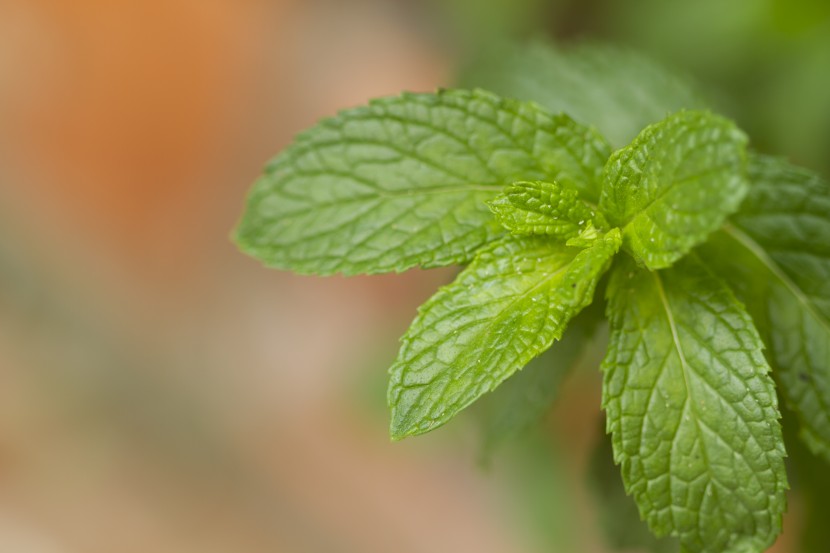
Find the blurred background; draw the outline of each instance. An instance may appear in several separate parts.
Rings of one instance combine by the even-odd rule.
[[[498,453],[485,469],[480,463],[474,421],[466,418],[424,438],[388,443],[384,373],[417,306],[453,274],[449,269],[350,279],[301,277],[265,269],[236,251],[228,237],[242,209],[245,193],[267,159],[289,143],[294,133],[337,110],[404,89],[426,91],[458,82],[459,69],[501,40],[546,37],[561,43],[590,39],[631,47],[694,79],[720,109],[749,131],[754,146],[830,175],[830,3],[823,0],[658,1],[561,0],[0,0],[0,553],[279,552],[606,552],[599,525],[602,515],[585,484],[592,451],[600,439],[598,352],[589,352],[540,430]],[[801,506],[795,493],[776,552],[797,551]]]

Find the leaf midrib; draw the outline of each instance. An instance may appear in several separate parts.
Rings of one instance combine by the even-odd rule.
[[[488,97],[472,94],[464,101],[481,101],[502,112],[507,113],[535,128],[535,135],[529,145],[518,139],[512,131],[503,127],[498,117],[490,118],[461,105],[448,102],[430,106],[456,111],[468,118],[473,117],[488,124],[530,158],[543,174],[547,173],[538,156],[539,141],[536,135],[543,133],[560,145],[568,154],[587,180],[597,190],[585,190],[586,193],[598,192],[599,176],[590,174],[590,168],[582,164],[582,156],[570,147],[570,143],[559,134],[564,128],[576,135],[581,134],[571,125],[577,122],[569,118],[551,113],[538,106],[530,107],[533,117],[523,110],[521,102],[507,103],[495,101]],[[493,176],[500,177],[489,164],[482,154],[470,146],[469,137],[458,136],[445,127],[440,127],[428,121],[400,116],[389,111],[389,106],[407,106],[406,102],[387,104],[376,104],[381,113],[353,114],[354,119],[344,119],[334,130],[343,134],[343,124],[347,122],[386,121],[392,120],[403,125],[420,126],[446,137],[461,145],[478,160],[482,167]],[[402,155],[412,155],[393,143],[386,141],[352,137],[347,142],[362,142],[388,147]],[[309,150],[317,150],[322,147],[341,142],[321,143],[309,139],[308,143],[299,143],[295,145],[297,155],[302,155]],[[433,161],[420,158],[418,159],[444,173],[451,174],[447,167],[438,165]],[[596,146],[596,137],[592,136],[593,140],[586,141],[595,153],[600,153]],[[540,124],[536,117],[542,117],[544,124]]]
[[[520,302],[524,301],[537,290],[542,287],[550,284],[555,278],[562,278],[563,273],[566,273],[573,263],[575,257],[562,266],[544,277],[530,288],[519,294],[513,297],[508,305],[501,309],[499,314],[486,324],[481,333],[489,335],[497,324],[497,321],[502,320],[505,313],[510,311]],[[462,349],[463,353],[457,357],[467,356],[480,345],[481,340],[475,340],[474,343],[469,343]],[[400,381],[397,385],[399,398],[400,390],[418,388],[423,386],[413,386]],[[428,352],[425,350],[407,360],[407,364],[411,364]],[[459,409],[462,409],[472,401],[467,398],[462,400]],[[547,320],[551,310],[551,306],[548,302],[547,311],[543,318]],[[441,396],[447,391],[449,380],[439,393]],[[432,426],[436,418],[430,413],[431,420],[427,426]],[[472,369],[468,366],[461,374],[466,374]],[[413,428],[411,428],[401,435],[407,435],[411,433]],[[418,429],[421,425],[416,425],[414,428]]]
[[[640,220],[643,217],[648,217],[648,214],[655,205],[671,193],[680,185],[692,180],[701,178],[710,174],[719,172],[730,167],[733,163],[725,163],[716,166],[710,167],[705,170],[685,176],[679,179],[673,180],[671,184],[663,189],[653,198],[648,201],[646,205],[640,208],[623,226],[621,230],[625,232],[629,226]]]
[[[695,402],[692,397],[692,389],[689,374],[691,370],[682,347],[676,323],[660,276],[655,270],[651,272],[654,278],[659,298],[666,314],[671,332],[674,345],[679,357],[683,374],[684,382],[687,393],[685,401],[687,402],[694,417],[694,421],[701,446],[701,450],[704,462],[708,468],[709,461],[700,425],[699,416],[696,410]]]
[[[711,433],[715,431],[707,423],[703,422],[697,411],[693,396],[689,374],[692,370],[685,356],[670,304],[661,279],[657,271],[650,272],[654,277],[658,294],[667,317],[673,340],[674,345],[680,359],[687,394],[685,400],[692,414],[700,445],[702,458],[710,478],[707,486],[720,483],[710,469],[710,464],[701,424],[707,427]],[[672,521],[674,521],[674,514],[671,510]],[[745,507],[749,507],[742,501]]]
[[[815,309],[807,296],[798,286],[765,251],[762,247],[747,234],[730,223],[726,223],[721,229],[734,240],[757,258],[767,269],[771,274],[779,280],[786,290],[790,292],[819,326],[824,330],[826,334],[830,335],[830,323]],[[830,406],[816,389],[810,390],[822,408],[826,412],[830,412]],[[814,369],[813,365],[809,360],[806,365],[811,374]],[[802,431],[807,430],[806,426]]]
[[[725,223],[722,228],[723,231],[756,257],[785,287],[828,334],[830,334],[830,322],[819,313],[813,306],[807,295],[801,289],[765,251],[762,246],[755,241],[747,234],[730,223]]]
[[[287,213],[282,219],[304,215],[323,208],[338,207],[352,203],[358,203],[381,199],[395,200],[405,198],[416,198],[444,194],[461,194],[483,192],[494,194],[498,189],[496,184],[491,186],[463,184],[456,186],[445,186],[408,190],[381,192],[374,194],[367,194],[311,204],[305,208]],[[292,195],[282,193],[287,196],[292,197]]]
[[[493,317],[490,321],[485,323],[482,333],[489,335],[492,331],[499,321],[503,320],[505,313],[512,312],[517,304],[524,301],[540,288],[559,276],[564,272],[568,270],[573,263],[575,256],[561,267],[543,277],[540,281],[533,285],[528,289],[512,297],[507,305],[500,309],[499,314]],[[475,343],[468,343],[462,350],[464,355],[468,355],[470,351],[475,349],[480,346],[480,340]],[[428,352],[426,350],[411,358],[406,361],[411,364],[419,359]],[[503,280],[505,275],[499,275],[499,280]],[[465,373],[469,371],[469,368],[463,371]],[[484,304],[479,304],[480,308]]]

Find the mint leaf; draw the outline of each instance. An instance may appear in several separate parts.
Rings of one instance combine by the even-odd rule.
[[[538,102],[555,113],[565,112],[578,121],[596,126],[616,148],[628,143],[647,125],[663,119],[665,115],[683,109],[698,109],[708,107],[702,96],[689,80],[672,72],[640,54],[615,46],[588,44],[560,47],[540,41],[520,45],[498,44],[479,53],[476,59],[462,71],[461,83],[468,87],[481,87],[508,97]]]
[[[703,246],[702,251],[745,303],[762,331],[783,397],[799,419],[801,436],[813,451],[830,463],[830,184],[812,172],[794,167],[781,160],[763,156],[752,156],[749,166],[750,191],[740,210],[726,227]]]
[[[589,221],[585,227],[578,235],[568,239],[565,245],[581,248],[589,247],[597,239],[602,236],[602,232],[595,227],[593,221]],[[600,213],[597,213],[597,217],[604,221]]]
[[[760,553],[773,543],[780,532],[787,482],[783,461],[785,455],[774,388],[762,350],[762,344],[751,319],[729,289],[692,254],[665,271],[649,272],[638,268],[629,260],[613,269],[608,288],[611,346],[604,362],[603,403],[607,413],[607,429],[612,434],[615,459],[620,465],[627,492],[633,496],[643,517],[657,536],[675,535],[688,552],[733,551]]]
[[[518,182],[507,186],[504,192],[488,204],[500,223],[514,235],[545,235],[565,239],[577,236],[592,222],[597,213],[579,199],[577,190],[555,183],[536,181],[534,182]]]
[[[454,282],[443,288],[422,306],[417,317],[403,338],[398,358],[390,370],[389,404],[392,410],[391,434],[394,439],[426,432],[444,423],[484,393],[493,389],[560,338],[569,320],[592,301],[596,284],[619,247],[619,232],[614,230],[587,249],[581,251],[537,237],[520,238],[506,237],[483,249]]]
[[[534,104],[502,99],[488,92],[455,90],[429,94],[406,94],[372,101],[368,106],[347,110],[299,135],[294,144],[272,161],[249,195],[246,212],[235,234],[240,248],[271,266],[301,273],[347,274],[401,271],[417,265],[429,267],[468,262],[478,247],[504,233],[483,202],[492,198],[508,183],[524,179],[556,180],[581,192],[587,198],[598,198],[600,169],[610,152],[601,136],[563,115],[555,116]]]
[[[726,217],[737,209],[747,190],[745,175],[746,136],[727,119],[705,112],[682,111],[644,129],[630,145],[614,153],[605,166],[600,207],[612,225],[622,228],[624,248],[652,270],[668,267],[720,226]]]

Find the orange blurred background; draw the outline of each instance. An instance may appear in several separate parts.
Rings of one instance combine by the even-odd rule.
[[[335,110],[401,90],[429,90],[450,84],[455,53],[416,2],[368,0],[0,0],[0,551],[21,553],[260,552],[529,552],[542,550],[517,523],[508,474],[477,469],[464,426],[398,444],[388,443],[384,372],[415,309],[450,273],[433,271],[366,278],[308,278],[265,269],[236,251],[228,236],[242,208],[245,193],[266,160],[287,144],[296,132]],[[590,512],[580,489],[586,457],[600,421],[597,379],[589,370],[557,410],[582,413],[552,425],[570,453],[559,481],[575,512]],[[562,551],[602,551],[592,518],[577,524]]]
[[[439,272],[361,279],[313,279],[265,270],[236,251],[227,237],[242,209],[244,194],[266,160],[289,142],[295,132],[342,107],[403,89],[428,90],[447,82],[448,56],[413,22],[407,9],[389,3],[240,0],[31,0],[0,3],[0,111],[2,150],[0,212],[0,552],[128,552],[517,551],[489,479],[475,470],[468,455],[427,454],[431,446],[388,443],[382,387],[367,408],[355,389],[364,373],[380,379],[415,308],[447,275]]]

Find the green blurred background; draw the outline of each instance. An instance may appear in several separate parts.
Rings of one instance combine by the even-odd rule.
[[[416,307],[452,274],[446,270],[363,278],[308,278],[263,269],[234,250],[227,236],[242,208],[244,194],[265,161],[316,119],[380,95],[454,85],[462,68],[481,67],[510,49],[509,41],[605,42],[642,52],[694,81],[711,102],[750,133],[754,147],[830,175],[830,3],[819,0],[578,1],[508,0],[7,0],[0,3],[0,551],[5,552],[474,552],[606,552],[600,527],[615,499],[594,500],[586,483],[596,445],[603,448],[596,350],[585,358],[540,429],[503,447],[484,469],[478,462],[477,422],[471,416],[423,438],[390,445],[386,433],[385,370]],[[796,492],[776,551],[796,551],[804,509]]]

